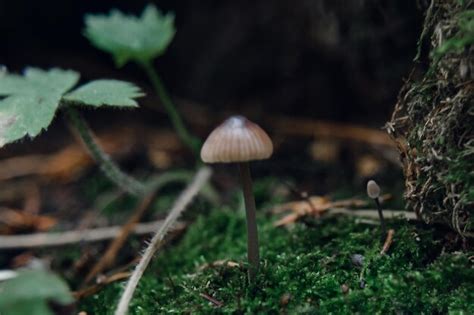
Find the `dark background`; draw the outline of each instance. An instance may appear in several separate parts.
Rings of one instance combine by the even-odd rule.
[[[187,104],[192,103],[210,110],[236,113],[243,112],[255,118],[270,114],[359,123],[380,127],[389,119],[398,91],[411,68],[422,21],[421,12],[414,0],[290,1],[276,0],[242,1],[205,0],[201,1],[182,0],[178,1],[153,1],[162,10],[175,12],[177,34],[167,52],[156,61],[156,66],[172,95],[177,98],[182,110],[186,112]],[[81,34],[84,13],[105,13],[114,7],[133,14],[140,13],[148,1],[35,1],[17,0],[13,1],[0,1],[0,64],[6,65],[10,71],[20,71],[28,65],[46,68],[56,66],[80,71],[84,80],[105,77],[130,80],[145,88],[151,95],[143,102],[148,103],[156,101],[143,74],[132,63],[117,71],[110,57],[91,46]],[[150,114],[146,109],[129,116],[147,121],[166,120],[164,115],[150,118]]]

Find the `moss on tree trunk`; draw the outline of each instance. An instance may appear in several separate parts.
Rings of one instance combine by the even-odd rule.
[[[419,52],[415,59],[416,64],[408,80],[402,89],[392,118],[386,127],[396,141],[400,150],[406,179],[406,195],[408,206],[414,209],[420,217],[429,223],[440,222],[447,224],[464,237],[474,237],[474,146],[474,61],[473,57],[474,29],[474,8],[473,1],[447,0],[433,0],[427,8],[423,31],[419,43]]]

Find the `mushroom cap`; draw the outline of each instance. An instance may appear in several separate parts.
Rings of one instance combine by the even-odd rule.
[[[369,198],[374,199],[378,198],[380,195],[380,188],[378,184],[373,180],[369,180],[367,184],[367,196],[368,194]]]
[[[242,116],[232,116],[226,120],[214,130],[208,137],[202,147],[201,152],[201,159],[207,163],[220,163],[241,162],[265,159],[269,158],[273,152],[273,144],[267,133],[256,124],[250,121],[246,118]]]

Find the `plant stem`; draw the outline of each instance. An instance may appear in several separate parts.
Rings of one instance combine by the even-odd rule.
[[[243,192],[246,210],[247,224],[247,237],[248,253],[249,269],[248,274],[250,283],[254,283],[259,266],[259,256],[258,233],[256,219],[256,209],[252,186],[252,182],[251,177],[249,163],[247,162],[239,162],[239,167],[243,190]]]
[[[160,77],[150,61],[146,61],[139,64],[143,68],[151,82],[156,92],[160,98],[167,113],[180,139],[192,150],[194,154],[198,155],[201,143],[201,141],[190,133],[184,123],[182,118],[168,93],[165,88]]]
[[[375,198],[374,200],[376,204],[380,220],[381,226],[382,231],[383,235],[382,237],[385,237],[386,233],[387,233],[385,221],[383,215],[382,208],[378,198]]]
[[[105,153],[96,141],[93,132],[77,110],[69,106],[65,106],[64,109],[72,125],[77,132],[85,146],[95,161],[99,164],[102,171],[107,177],[119,187],[125,191],[133,195],[142,196],[149,192],[146,186],[134,178],[126,174],[114,163],[109,155]]]

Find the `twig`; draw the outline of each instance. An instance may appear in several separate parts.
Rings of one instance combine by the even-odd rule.
[[[155,193],[151,193],[143,199],[135,210],[133,214],[122,228],[120,232],[117,236],[111,243],[108,247],[106,251],[85,277],[84,283],[87,283],[93,278],[100,273],[106,268],[112,264],[119,251],[123,246],[134,227],[138,223],[155,196]]]
[[[66,245],[84,242],[96,242],[114,238],[118,236],[123,226],[113,226],[109,227],[61,232],[54,232],[30,234],[6,236],[0,236],[0,250],[4,250],[24,248],[47,247],[63,246]],[[151,222],[137,224],[133,230],[134,234],[140,235],[152,233],[159,229],[164,224],[164,219]],[[184,228],[185,224],[179,221],[174,227],[174,229],[179,230]]]
[[[124,315],[127,313],[129,304],[133,296],[136,287],[140,279],[155,253],[159,248],[163,239],[169,230],[173,225],[181,214],[203,186],[208,180],[211,174],[211,169],[204,167],[200,169],[191,183],[181,194],[173,206],[164,223],[156,233],[147,247],[142,258],[136,267],[132,274],[120,299],[115,315]]]
[[[389,229],[387,233],[387,235],[381,251],[380,250],[380,255],[383,255],[387,253],[393,241],[393,238],[395,231],[394,229]]]
[[[73,296],[77,299],[81,299],[88,296],[92,295],[96,293],[103,287],[108,284],[121,280],[128,278],[130,276],[130,272],[119,272],[103,279],[101,282],[85,288],[75,292],[73,292]]]
[[[219,301],[211,296],[205,293],[199,293],[199,296],[207,300],[213,304],[217,307],[222,307],[224,305],[223,302]]]

